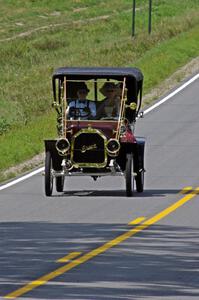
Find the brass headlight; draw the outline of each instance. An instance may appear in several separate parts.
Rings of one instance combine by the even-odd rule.
[[[108,153],[111,157],[111,155],[116,155],[117,153],[120,149],[120,144],[118,140],[116,139],[109,139],[106,145],[106,149],[107,149]]]
[[[70,147],[70,143],[69,143],[68,139],[64,138],[60,138],[62,139],[57,140],[56,145],[55,144],[57,151],[60,153],[58,154],[65,156],[68,151]]]

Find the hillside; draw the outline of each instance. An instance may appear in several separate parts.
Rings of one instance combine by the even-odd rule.
[[[51,89],[51,76],[53,69],[62,66],[139,66],[145,75],[144,92],[147,93],[179,68],[199,55],[199,2],[195,0],[163,0],[153,1],[152,14],[152,32],[149,36],[147,32],[148,20],[148,1],[144,0],[136,1],[136,36],[132,39],[132,0],[113,0],[109,1],[95,0],[69,0],[65,1],[29,0],[0,0],[0,62],[1,66],[0,111],[0,138],[1,142],[0,155],[1,160],[0,167],[1,171],[41,152],[44,138],[55,135],[55,130],[53,122],[55,116],[51,111],[52,94]]]

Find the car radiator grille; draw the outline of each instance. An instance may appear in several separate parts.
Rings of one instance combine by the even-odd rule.
[[[72,161],[75,165],[83,167],[100,167],[105,166],[106,162],[106,157],[105,144],[106,138],[102,135],[96,132],[88,133],[82,132],[75,137],[72,143]]]

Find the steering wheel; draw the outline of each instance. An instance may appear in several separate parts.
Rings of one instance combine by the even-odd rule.
[[[75,119],[78,118],[85,118],[89,117],[91,113],[90,108],[86,107],[84,108],[70,107],[69,111],[69,115],[70,117],[74,117]]]

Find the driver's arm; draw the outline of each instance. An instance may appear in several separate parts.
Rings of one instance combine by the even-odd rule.
[[[77,107],[76,106],[75,100],[74,100],[70,101],[70,103],[68,105],[68,107],[66,113],[69,117],[73,117],[75,115],[71,115],[73,114],[71,113],[73,108]]]
[[[96,117],[96,105],[94,101],[89,101],[89,106],[91,114],[92,117]]]

